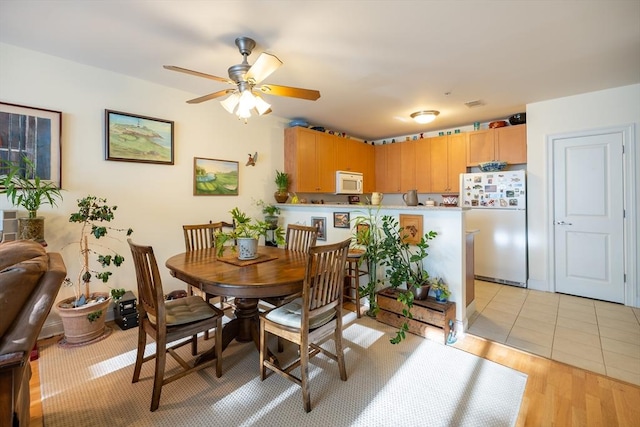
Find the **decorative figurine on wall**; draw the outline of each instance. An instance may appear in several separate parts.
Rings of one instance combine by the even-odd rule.
[[[248,156],[249,156],[246,166],[255,166],[258,156],[258,154],[256,151],[253,156],[249,153]]]

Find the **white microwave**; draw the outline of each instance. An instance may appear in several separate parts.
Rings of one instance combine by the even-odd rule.
[[[336,171],[336,194],[363,194],[363,174],[358,172]]]

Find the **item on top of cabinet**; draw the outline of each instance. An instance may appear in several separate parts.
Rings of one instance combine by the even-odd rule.
[[[442,195],[443,201],[443,205],[447,207],[457,207],[458,205],[458,195],[456,194],[450,194],[448,195],[444,194]]]
[[[489,128],[491,128],[491,129],[503,127],[507,125],[507,122],[503,120],[499,120],[501,121],[494,121],[489,123]]]
[[[493,161],[483,162],[479,163],[479,167],[482,172],[492,172],[501,171],[505,169],[508,163],[504,161],[500,161],[494,160]]]
[[[303,127],[308,127],[308,123],[305,120],[301,119],[294,119],[289,122],[289,127],[294,127],[298,126]]]
[[[315,126],[311,127],[311,130],[314,130],[319,132],[323,132],[323,133],[325,132],[325,128],[321,126]]]
[[[508,118],[510,124],[512,125],[516,125],[525,124],[526,122],[526,113],[518,113]]]
[[[480,128],[480,122],[474,122],[474,130],[479,130]]]

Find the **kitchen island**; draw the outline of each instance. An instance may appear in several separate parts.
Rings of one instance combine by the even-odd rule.
[[[450,300],[456,302],[456,330],[460,335],[468,328],[467,306],[472,303],[472,295],[467,296],[467,264],[467,240],[469,236],[465,227],[465,213],[468,208],[450,207],[403,206],[384,205],[380,206],[341,204],[277,204],[281,211],[280,225],[293,224],[311,225],[314,219],[324,219],[323,237],[327,240],[318,240],[318,244],[334,243],[355,236],[352,227],[347,228],[335,227],[340,226],[347,213],[352,225],[356,217],[368,217],[378,212],[378,216],[389,215],[399,219],[399,215],[421,215],[423,219],[423,234],[433,230],[439,235],[429,242],[428,256],[424,261],[425,268],[432,277],[442,277],[451,290]],[[364,277],[362,283],[366,283],[367,277]]]

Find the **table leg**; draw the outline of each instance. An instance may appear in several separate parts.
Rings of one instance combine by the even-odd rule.
[[[233,340],[244,343],[253,341],[258,352],[260,347],[258,299],[242,298],[234,298],[235,308],[235,318],[223,326],[222,334],[222,346],[224,351]],[[215,359],[215,347],[214,347],[198,356],[195,361],[196,365],[210,360]],[[278,363],[277,358],[269,351],[269,359],[274,363]]]

